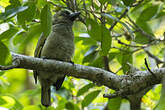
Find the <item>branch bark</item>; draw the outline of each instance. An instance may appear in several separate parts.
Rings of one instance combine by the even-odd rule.
[[[120,96],[126,97],[125,96],[134,94],[139,93],[139,92],[144,90],[144,89],[153,85],[161,83],[161,80],[165,72],[165,68],[155,69],[151,71],[155,74],[156,78],[149,72],[147,71],[137,71],[134,73],[130,75],[120,75],[120,76],[105,70],[98,68],[89,66],[85,66],[77,64],[73,64],[66,62],[58,61],[50,59],[46,59],[36,58],[30,56],[26,56],[18,54],[12,53],[13,61],[17,61],[17,63],[14,62],[13,65],[11,65],[9,69],[11,69],[12,66],[15,68],[22,68],[34,70],[41,70],[46,72],[47,71],[53,71],[57,69],[62,72],[59,72],[67,75],[79,78],[87,79],[91,81],[95,82],[108,87],[117,91],[120,91]],[[5,70],[8,68],[3,68],[3,66],[0,66],[0,70]]]

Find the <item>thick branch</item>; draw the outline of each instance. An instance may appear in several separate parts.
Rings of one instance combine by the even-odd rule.
[[[165,68],[158,69],[152,70],[156,76],[157,78],[155,79],[151,73],[147,71],[137,71],[132,75],[121,75],[119,76],[117,75],[102,69],[89,66],[85,66],[77,64],[74,64],[74,65],[70,63],[60,61],[43,59],[26,56],[12,53],[13,59],[19,60],[19,65],[18,62],[16,68],[22,68],[34,70],[51,71],[53,71],[57,69],[62,72],[59,73],[67,73],[68,76],[72,76],[74,77],[87,79],[94,82],[104,85],[110,88],[118,91],[122,91],[121,95],[129,95],[137,93],[145,89],[146,88],[156,84],[160,83],[164,73],[165,73]],[[2,67],[1,70],[3,69]]]

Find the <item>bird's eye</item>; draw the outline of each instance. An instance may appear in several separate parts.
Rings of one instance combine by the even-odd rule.
[[[61,14],[62,16],[66,16],[70,15],[70,12],[68,11],[62,11]]]
[[[71,13],[67,11],[63,12],[67,15],[69,15]]]

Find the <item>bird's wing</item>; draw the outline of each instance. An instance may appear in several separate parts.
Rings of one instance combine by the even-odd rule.
[[[39,39],[34,53],[34,57],[36,57],[40,58],[41,56],[41,52],[44,45],[47,37],[45,37],[43,33],[42,33]],[[35,81],[36,84],[37,82],[37,77],[38,73],[36,72],[39,72],[35,70],[34,69],[33,74]]]
[[[65,78],[65,74],[64,77],[58,78],[57,81],[52,85],[56,87],[56,90],[59,90],[61,87]]]
[[[34,53],[34,57],[38,57],[39,58],[43,47],[45,43],[47,37],[45,37],[43,33],[42,33],[39,39]]]

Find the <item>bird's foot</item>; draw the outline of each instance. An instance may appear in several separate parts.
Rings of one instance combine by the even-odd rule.
[[[47,56],[41,56],[42,59],[49,59],[45,57]]]
[[[69,64],[70,62],[73,66],[74,64],[74,62],[73,61],[69,61]]]
[[[65,61],[54,58],[52,59],[53,58],[48,58],[45,56],[41,56],[42,59],[49,59],[61,61],[66,62],[68,62],[68,61]],[[71,63],[73,66],[74,64],[74,62],[73,61],[69,61],[70,64]]]

